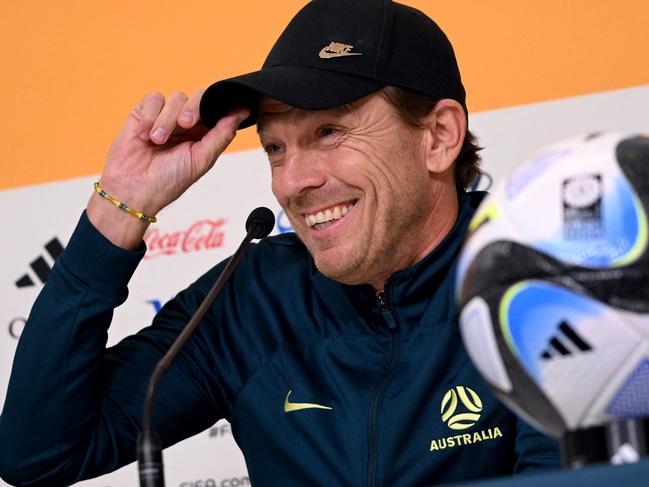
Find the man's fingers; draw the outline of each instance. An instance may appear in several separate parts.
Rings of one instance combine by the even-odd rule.
[[[188,99],[187,95],[181,92],[177,92],[170,95],[156,119],[150,130],[150,137],[153,142],[157,144],[162,144],[166,142],[168,138],[174,131],[177,127],[177,120],[180,111]]]
[[[198,142],[193,145],[192,150],[192,158],[199,174],[203,174],[212,167],[218,156],[222,153],[235,137],[236,131],[242,121],[250,115],[249,109],[243,108],[239,108],[223,116],[213,128]]]
[[[149,140],[149,133],[165,103],[165,98],[160,92],[152,92],[143,98],[135,110],[137,119],[139,117],[139,125],[137,129],[140,137]]]
[[[192,94],[180,111],[177,121],[178,125],[187,129],[192,128],[200,119],[199,107],[201,99],[205,90],[201,89]]]

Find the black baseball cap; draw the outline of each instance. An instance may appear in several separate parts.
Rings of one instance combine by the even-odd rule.
[[[204,92],[200,105],[201,120],[208,127],[213,127],[223,115],[234,108],[244,106],[250,109],[251,115],[240,124],[241,129],[257,123],[259,97],[266,95],[297,108],[312,110],[333,108],[352,102],[388,85],[409,89],[438,99],[449,98],[458,101],[467,113],[464,90],[453,49],[447,37],[436,23],[419,10],[388,0],[312,0],[296,14],[276,42],[260,70],[214,83]]]

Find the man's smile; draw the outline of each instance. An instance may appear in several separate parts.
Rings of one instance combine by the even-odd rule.
[[[354,206],[357,200],[347,202],[338,203],[329,207],[308,212],[304,214],[305,221],[308,227],[319,229],[323,228],[338,220],[340,220],[348,214]]]

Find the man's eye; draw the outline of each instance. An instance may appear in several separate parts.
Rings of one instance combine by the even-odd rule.
[[[270,155],[278,153],[281,149],[281,148],[282,147],[277,144],[267,144],[264,148],[265,152]]]
[[[323,137],[327,137],[338,133],[339,131],[337,128],[333,127],[322,127],[318,129],[318,136],[322,138]]]

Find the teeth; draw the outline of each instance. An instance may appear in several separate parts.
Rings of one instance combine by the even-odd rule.
[[[342,206],[338,206],[313,214],[306,215],[305,218],[306,224],[309,226],[313,226],[317,224],[329,222],[334,220],[338,220],[348,214],[351,209],[354,205],[352,204]]]

